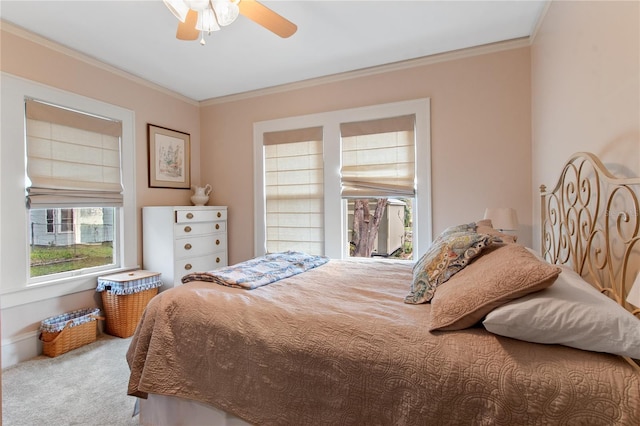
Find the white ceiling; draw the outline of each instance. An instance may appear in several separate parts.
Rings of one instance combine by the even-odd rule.
[[[350,71],[496,42],[530,36],[545,6],[546,0],[458,1],[416,0],[412,1],[320,0],[263,0],[263,4],[298,25],[298,32],[288,39],[282,39],[241,15],[233,24],[205,37],[206,45],[202,47],[198,41],[180,41],[175,38],[177,20],[160,0],[116,1],[61,1],[1,0],[0,16],[3,20],[192,99],[200,101]]]

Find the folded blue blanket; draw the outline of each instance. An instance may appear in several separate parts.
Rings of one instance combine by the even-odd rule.
[[[205,281],[227,286],[248,289],[253,289],[306,271],[328,262],[329,258],[322,256],[310,255],[302,252],[289,251],[278,253],[272,253],[230,266],[210,271],[190,273],[182,278],[183,283],[194,281]]]

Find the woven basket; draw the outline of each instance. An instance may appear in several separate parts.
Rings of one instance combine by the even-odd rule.
[[[120,295],[107,291],[100,292],[106,317],[105,329],[106,333],[115,336],[125,338],[133,335],[144,310],[149,301],[159,292],[157,287],[131,294]]]
[[[99,311],[97,308],[88,308],[46,319],[42,321],[41,326],[40,340],[43,342],[43,354],[50,357],[55,357],[95,341],[97,337],[97,326],[96,319],[105,319],[98,315]]]

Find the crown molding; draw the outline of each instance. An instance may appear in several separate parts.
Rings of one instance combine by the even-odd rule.
[[[28,31],[16,25],[0,19],[0,30],[7,32],[93,66],[104,70],[192,105],[199,106],[209,106],[291,91],[363,77],[428,65],[530,46],[533,37],[525,37],[441,53],[431,55],[419,58],[402,61],[304,80],[245,92],[198,101],[185,96],[116,67],[107,64],[95,58]],[[551,1],[549,0],[536,25],[537,30]]]
[[[407,69],[443,62],[450,61],[530,46],[530,36],[515,39],[446,52],[408,60],[331,75],[251,91],[199,101],[201,106],[208,106],[243,100],[261,96],[280,93],[358,78]]]
[[[530,44],[533,44],[538,33],[540,29],[553,0],[546,0],[546,2],[532,29],[530,37]]]
[[[4,31],[40,45],[47,48],[111,73],[141,85],[160,92],[192,105],[198,106],[199,102],[191,98],[185,96],[116,67],[107,64],[97,59],[60,44],[44,37],[35,34],[7,21],[0,19],[0,31]]]

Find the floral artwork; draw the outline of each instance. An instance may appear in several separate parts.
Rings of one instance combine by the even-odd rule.
[[[156,175],[156,179],[165,180],[182,180],[184,175],[183,166],[184,168],[184,150],[182,146],[182,140],[163,135],[157,135],[156,140],[157,160]]]
[[[189,163],[189,136],[188,134],[152,125],[148,125],[149,131],[149,167],[150,187],[161,187],[190,189]]]

